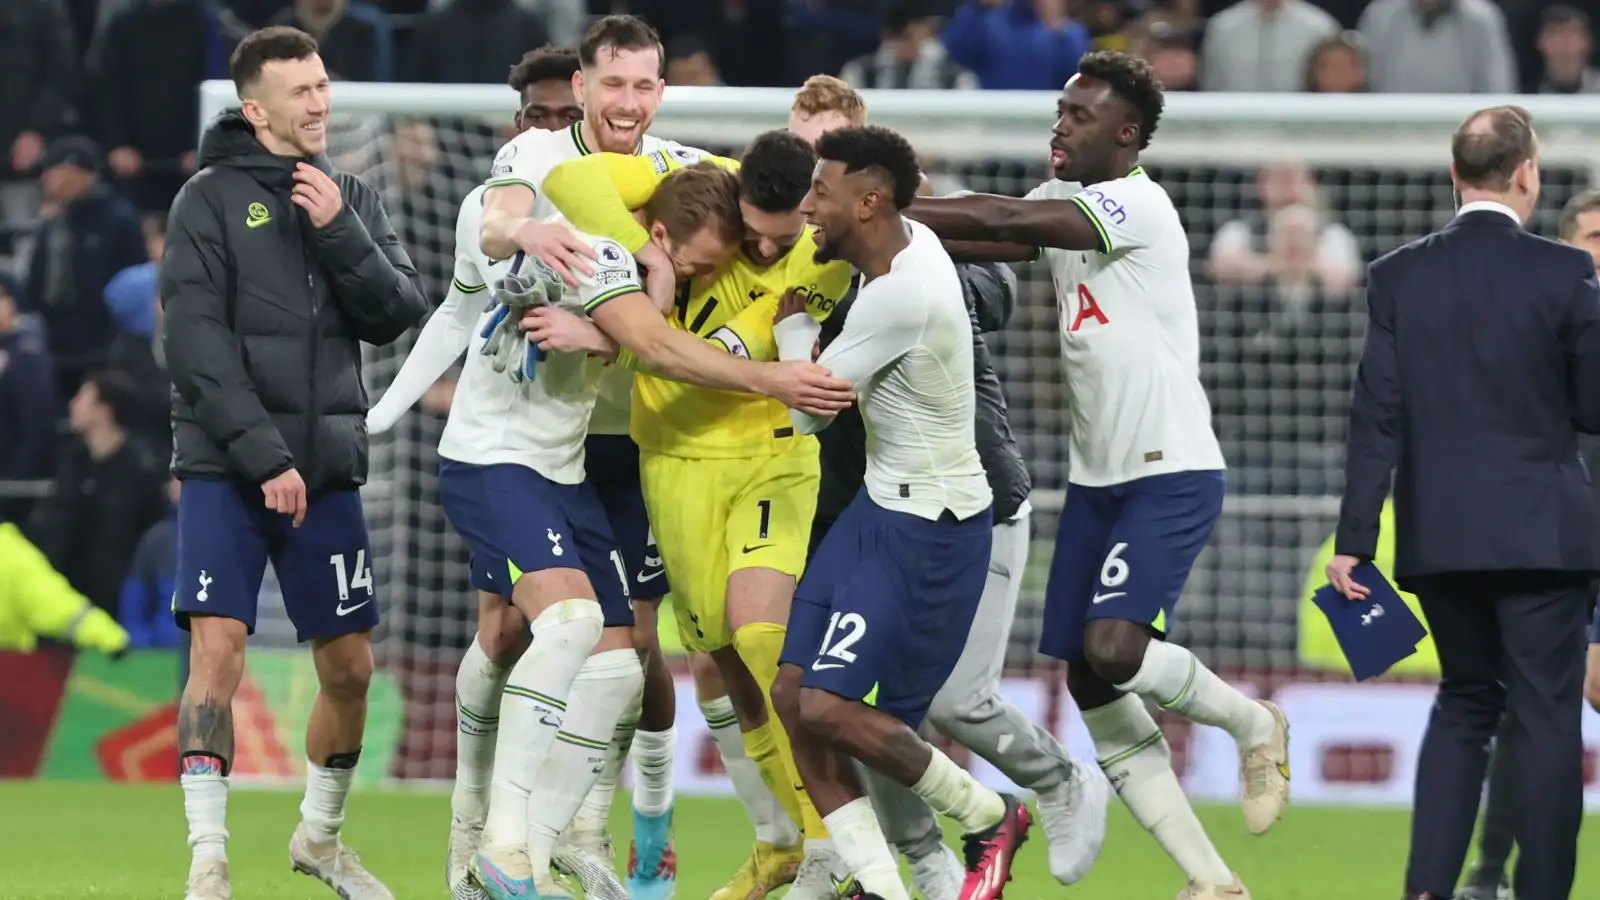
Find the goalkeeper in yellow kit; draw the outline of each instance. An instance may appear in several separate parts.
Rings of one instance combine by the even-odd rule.
[[[707,390],[643,373],[636,380],[630,432],[640,448],[644,497],[660,552],[673,578],[675,611],[682,641],[689,650],[710,653],[727,682],[736,684],[753,676],[767,702],[761,707],[736,702],[747,753],[791,818],[804,826],[805,852],[759,833],[755,852],[715,900],[746,900],[794,880],[789,896],[799,900],[833,896],[832,874],[846,877],[815,811],[799,785],[786,735],[769,705],[794,585],[805,564],[820,475],[816,439],[797,434],[783,405],[762,397]],[[813,315],[823,319],[850,286],[849,266],[814,262],[815,246],[797,208],[808,189],[816,155],[808,142],[783,130],[760,135],[746,150],[740,172],[741,206],[748,235],[740,254],[708,283],[683,284],[668,315],[672,323],[741,356],[772,357],[771,322],[781,295],[792,290],[804,296]],[[648,237],[629,210],[643,205],[664,175],[702,157],[676,146],[642,157],[597,153],[559,165],[544,181],[543,191],[577,229],[616,239],[626,247],[642,245]],[[590,326],[581,349],[608,350],[611,343]],[[574,319],[546,310],[539,321],[575,328]],[[529,336],[537,341],[551,333],[535,326]],[[733,168],[740,164],[711,156],[711,161]]]

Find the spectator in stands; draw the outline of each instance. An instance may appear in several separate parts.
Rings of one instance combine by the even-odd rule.
[[[198,86],[204,79],[227,78],[226,65],[232,46],[214,9],[204,0],[135,0],[111,19],[99,43],[101,50],[96,79],[97,120],[114,179],[128,184],[140,209],[166,212],[179,186],[198,169],[195,151],[198,135],[199,103]]]
[[[1136,16],[1141,0],[1086,0],[1079,5],[1079,16],[1091,37],[1091,49],[1133,53],[1139,52],[1141,31]]]
[[[1342,33],[1322,41],[1314,48],[1307,61],[1304,90],[1313,93],[1361,93],[1367,91],[1367,82],[1365,56],[1354,33]]]
[[[118,279],[133,272],[145,272],[151,282],[128,288],[129,298],[119,300],[113,311],[122,326],[106,351],[104,368],[125,374],[137,390],[129,417],[128,428],[155,454],[163,457],[170,452],[172,437],[170,413],[171,399],[171,380],[167,370],[162,331],[163,313],[154,280],[157,276],[165,237],[165,216],[150,215],[144,219],[152,262],[119,272]],[[114,289],[108,286],[108,306]]]
[[[58,414],[55,398],[55,373],[42,332],[35,319],[20,317],[16,300],[20,293],[19,282],[8,273],[0,271],[0,481],[23,481],[47,477],[50,473],[51,452],[54,447]],[[0,496],[0,522],[20,517],[25,503]]]
[[[566,46],[578,44],[586,27],[589,13],[584,0],[514,0],[516,6],[528,12],[538,15],[553,44]],[[458,0],[427,0],[427,10],[433,12],[444,10],[453,5]]]
[[[972,72],[952,60],[939,39],[939,18],[929,13],[923,0],[898,0],[889,9],[882,25],[882,41],[876,52],[852,59],[840,72],[840,77],[855,89],[971,90],[979,87],[978,79]]]
[[[151,212],[143,217],[142,223],[147,259],[118,271],[106,286],[104,294],[105,303],[119,331],[147,339],[153,334],[155,314],[156,276],[165,240],[165,215]]]
[[[1219,283],[1239,285],[1264,283],[1279,274],[1268,240],[1270,218],[1279,210],[1296,205],[1319,211],[1319,225],[1312,267],[1321,290],[1339,294],[1349,292],[1360,280],[1362,264],[1361,252],[1355,236],[1343,225],[1328,218],[1321,202],[1317,186],[1309,171],[1299,163],[1281,162],[1261,167],[1257,175],[1257,192],[1260,211],[1226,223],[1217,232],[1210,247],[1208,265],[1210,276]]]
[[[1212,17],[1207,24],[1202,52],[1204,71],[1201,81],[1206,91],[1288,92],[1302,90],[1308,59],[1316,45],[1339,32],[1338,22],[1326,12],[1305,0],[1242,0]]]
[[[1219,286],[1205,314],[1207,368],[1218,433],[1230,463],[1230,482],[1246,493],[1320,495],[1336,489],[1346,418],[1336,413],[1348,394],[1364,332],[1351,294],[1324,288],[1318,259],[1321,218],[1313,207],[1294,203],[1272,211],[1263,236],[1265,276],[1258,282]]]
[[[1503,14],[1490,0],[1375,0],[1361,15],[1359,27],[1366,47],[1370,81],[1373,91],[1388,93],[1509,93],[1516,91],[1515,64]]]
[[[953,62],[975,72],[982,89],[1058,90],[1075,73],[1079,58],[1090,49],[1089,31],[1069,15],[1065,0],[967,0],[951,17],[939,37]]]
[[[72,398],[84,373],[98,363],[117,331],[104,299],[106,287],[118,271],[148,260],[146,241],[138,212],[98,177],[101,161],[99,148],[87,138],[69,135],[53,142],[42,159],[40,180],[45,200],[46,217],[35,237],[24,295],[24,308],[41,316],[57,373],[58,398]]]
[[[1600,71],[1590,65],[1592,46],[1592,33],[1588,16],[1582,11],[1571,6],[1560,5],[1550,7],[1543,12],[1537,40],[1537,49],[1543,60],[1543,76],[1537,88],[1537,93],[1554,94],[1594,93],[1600,90]]]
[[[119,622],[130,636],[130,646],[134,649],[178,647],[181,632],[171,611],[176,565],[176,510],[182,485],[175,477],[167,481],[167,494],[171,507],[168,514],[146,531],[137,545],[128,575],[122,586],[119,604]]]
[[[548,43],[550,34],[540,16],[507,0],[453,0],[446,7],[426,15],[414,29],[404,81],[416,82],[497,84],[503,82],[506,72],[519,61],[527,50]]]
[[[696,35],[684,35],[666,42],[666,67],[665,78],[668,85],[697,86],[721,86],[722,81],[716,65],[704,42]]]
[[[788,84],[800,82],[816,73],[831,73],[839,71],[845,63],[861,54],[871,52],[879,43],[882,3],[874,0],[784,0],[783,21],[787,32],[789,72]],[[650,5],[671,9],[681,0],[652,0]]]
[[[39,200],[37,187],[29,176],[46,147],[47,139],[59,133],[68,111],[75,63],[70,23],[59,0],[8,0],[0,4],[0,149],[5,152],[0,158],[0,257],[13,256],[10,228],[32,221],[37,212]]]
[[[63,457],[52,494],[35,506],[26,530],[29,537],[71,584],[95,605],[116,616],[121,586],[140,538],[153,525],[168,514],[166,465],[125,427],[135,403],[137,389],[124,374],[104,371],[89,373],[69,406],[69,425],[78,439]]]
[[[1200,66],[1193,34],[1165,22],[1156,22],[1148,29],[1144,53],[1157,77],[1168,92],[1198,90]]]
[[[364,82],[392,81],[394,77],[394,42],[392,26],[386,13],[374,5],[348,0],[295,0],[292,6],[279,12],[268,24],[293,26],[313,36],[321,48],[320,52],[331,79]]]

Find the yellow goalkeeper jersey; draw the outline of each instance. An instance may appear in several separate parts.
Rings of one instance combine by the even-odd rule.
[[[817,320],[825,319],[848,289],[852,275],[848,263],[818,264],[812,231],[808,229],[783,258],[762,267],[740,253],[709,284],[689,283],[682,285],[668,322],[732,353],[760,361],[777,358],[771,325],[781,297],[791,286],[805,294],[808,312]],[[641,371],[635,382],[629,433],[643,452],[694,458],[744,458],[770,455],[791,450],[795,440],[815,440],[796,435],[786,406],[772,399],[744,393],[724,392],[685,384]],[[629,210],[643,206],[663,178],[674,169],[706,159],[734,169],[738,163],[721,157],[706,157],[676,146],[644,156],[597,153],[561,164],[546,177],[544,193],[578,230],[616,239],[632,251],[641,248],[650,238]],[[637,362],[624,352],[620,363],[638,368]]]

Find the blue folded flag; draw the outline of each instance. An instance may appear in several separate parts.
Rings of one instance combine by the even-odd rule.
[[[1352,579],[1371,590],[1366,600],[1352,601],[1340,594],[1330,585],[1325,585],[1313,594],[1313,602],[1324,613],[1357,681],[1363,681],[1383,674],[1396,664],[1414,654],[1417,646],[1427,635],[1426,629],[1380,571],[1372,563],[1364,563],[1354,569]]]

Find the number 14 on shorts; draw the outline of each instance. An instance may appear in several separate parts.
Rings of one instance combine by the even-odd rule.
[[[336,614],[342,617],[360,608],[373,599],[373,588],[371,568],[367,563],[364,550],[357,550],[353,569],[347,567],[346,554],[335,554],[329,557],[329,563],[333,568],[340,602],[336,609]],[[361,602],[347,606],[353,592],[364,589],[367,595]]]

